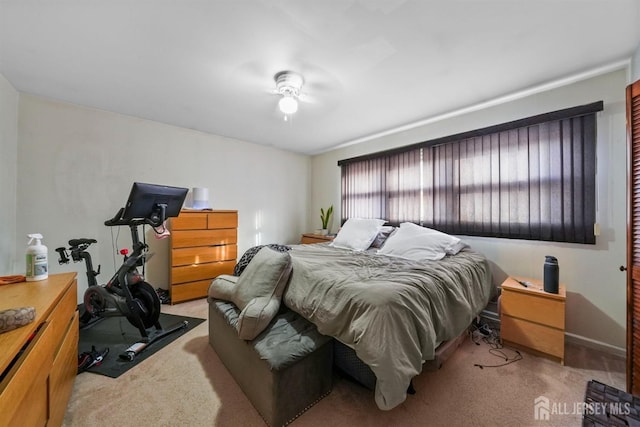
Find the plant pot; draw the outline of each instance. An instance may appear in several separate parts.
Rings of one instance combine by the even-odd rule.
[[[328,234],[328,229],[320,229],[318,234],[322,235],[323,236],[329,235]]]

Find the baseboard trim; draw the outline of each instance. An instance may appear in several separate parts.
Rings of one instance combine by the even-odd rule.
[[[626,358],[626,348],[615,346],[599,341],[595,340],[582,336],[571,333],[565,332],[565,340],[570,343],[597,350],[614,355],[619,357]]]
[[[600,351],[619,357],[626,358],[626,348],[616,346],[568,332],[565,332],[565,342]],[[500,318],[498,313],[488,310],[483,310],[480,315],[481,317],[494,322],[500,323]]]
[[[492,311],[487,310],[483,310],[480,314],[480,317],[488,320],[491,321],[499,323],[500,319],[498,314]]]

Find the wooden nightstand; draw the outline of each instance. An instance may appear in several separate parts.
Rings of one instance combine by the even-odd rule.
[[[335,236],[322,235],[312,234],[302,234],[301,240],[300,243],[303,244],[308,244],[323,243],[328,242],[333,240]]]
[[[560,284],[558,294],[544,292],[542,282],[535,279],[516,277],[521,281],[531,283],[527,288],[509,276],[502,284],[500,303],[501,338],[505,344],[528,349],[546,356],[550,356],[564,364],[565,321],[565,309],[566,293],[565,286]]]

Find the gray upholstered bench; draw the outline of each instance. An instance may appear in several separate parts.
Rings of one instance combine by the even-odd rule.
[[[220,300],[209,298],[209,338],[210,344],[250,401],[269,426],[280,426],[287,425],[331,391],[332,385],[333,342],[331,338],[320,334],[314,325],[294,312],[287,309],[280,312],[263,332],[250,342],[239,338],[236,326],[240,312],[234,304]]]

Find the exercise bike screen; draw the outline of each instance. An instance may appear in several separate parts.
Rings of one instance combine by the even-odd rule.
[[[165,218],[178,216],[188,192],[187,188],[160,185],[134,182],[128,199],[121,218],[126,220],[130,219],[149,218],[153,213],[158,211],[158,205],[162,204],[166,205]]]

